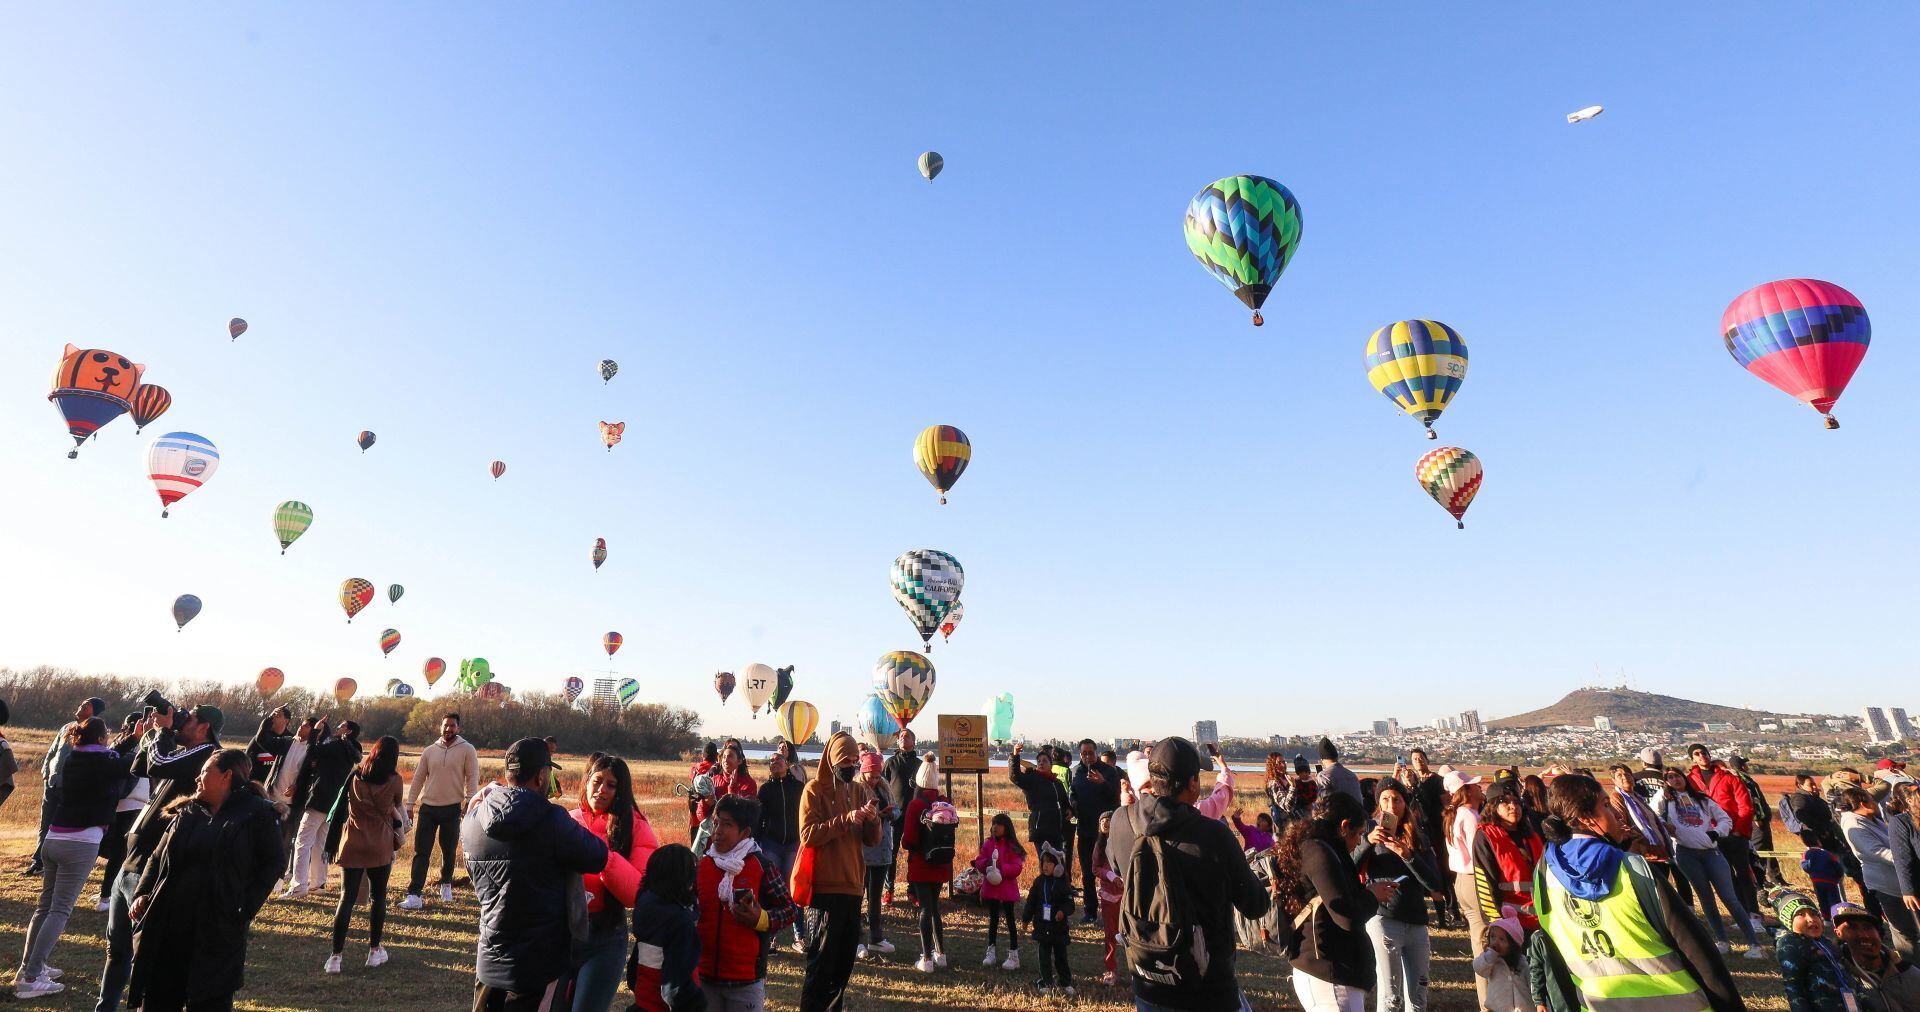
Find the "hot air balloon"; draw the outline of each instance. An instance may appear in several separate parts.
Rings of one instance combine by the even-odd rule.
[[[415,695],[415,689],[408,683],[397,679],[391,681],[388,688],[388,696],[396,698],[408,698]]]
[[[263,699],[271,696],[282,688],[285,676],[282,670],[276,667],[265,667],[258,675],[256,679],[256,690]]]
[[[713,677],[715,689],[720,698],[723,706],[734,690],[736,681],[734,674],[730,672],[722,671],[716,673]]]
[[[1866,353],[1870,340],[1870,320],[1860,300],[1836,284],[1812,279],[1791,279],[1766,283],[1749,290],[1733,301],[1723,315],[1721,330],[1727,350],[1746,370],[1822,413],[1827,429],[1839,428],[1831,412]]]
[[[930,425],[919,434],[914,443],[914,461],[919,470],[936,489],[941,504],[947,504],[946,495],[970,463],[971,448],[969,438],[956,427],[944,425]]]
[[[1003,692],[989,700],[987,709],[989,716],[989,737],[994,740],[1004,741],[1012,739],[1012,727],[1014,712],[1014,702],[1012,694]]]
[[[505,696],[505,686],[497,682],[489,682],[479,687],[478,693],[481,698],[493,702],[504,702]]]
[[[874,692],[901,728],[908,727],[928,701],[934,689],[936,679],[934,667],[924,655],[910,651],[893,651],[882,656],[876,663],[873,670]]]
[[[882,752],[895,747],[897,736],[901,729],[899,724],[887,711],[884,705],[876,695],[869,694],[862,702],[855,719],[856,736]]]
[[[930,650],[930,639],[958,599],[964,583],[964,573],[956,558],[945,552],[929,549],[914,549],[895,559],[890,571],[890,582],[894,597],[907,614],[926,647]]]
[[[776,669],[776,683],[773,694],[767,705],[769,712],[777,712],[787,701],[794,687],[793,673],[794,667],[789,666]]]
[[[357,681],[349,676],[343,676],[336,681],[333,691],[336,700],[344,704],[352,698],[357,691]]]
[[[603,637],[603,645],[608,656],[612,657],[620,648],[625,640],[622,634],[616,631],[609,631]]]
[[[202,602],[197,596],[190,594],[183,594],[177,598],[172,607],[172,614],[177,624],[177,631],[199,614],[202,608]]]
[[[585,690],[585,681],[577,676],[568,676],[563,683],[563,694],[570,705],[576,702]]]
[[[945,618],[940,627],[940,631],[944,642],[948,640],[964,616],[964,607],[962,603],[956,602]]]
[[[1592,105],[1581,109],[1567,115],[1567,123],[1572,124],[1592,119],[1604,111],[1604,107],[1600,105]]]
[[[53,378],[49,398],[66,419],[68,431],[75,441],[75,449],[68,453],[69,459],[76,458],[78,447],[101,427],[131,409],[130,397],[137,388],[145,366],[133,363],[123,355],[102,349],[81,349],[67,343]]]
[[[367,430],[362,430],[356,438],[356,442],[363,453],[375,443],[377,439],[375,432]]]
[[[490,471],[493,477],[496,481],[504,474],[506,467],[503,461],[495,460],[490,464]]]
[[[601,437],[609,452],[614,445],[621,441],[625,426],[625,422],[618,422],[610,423],[602,420],[599,424]]]
[[[609,359],[601,360],[599,371],[603,379],[603,384],[608,383],[617,374],[619,367],[616,361]]]
[[[605,538],[596,538],[594,547],[591,553],[591,559],[596,572],[608,557]]]
[[[403,586],[396,583],[389,585],[387,593],[391,603],[395,603],[404,595],[405,591]]]
[[[168,517],[168,508],[209,480],[217,470],[220,458],[217,448],[204,437],[189,432],[170,432],[159,437],[148,450],[148,472],[163,505],[162,518]]]
[[[1459,334],[1448,325],[1430,320],[1403,320],[1376,330],[1367,341],[1366,358],[1369,382],[1382,394],[1427,427],[1427,439],[1437,438],[1431,427],[1463,383],[1468,368],[1468,349]]]
[[[1482,464],[1472,452],[1456,447],[1441,447],[1422,456],[1416,464],[1416,481],[1431,497],[1456,518],[1458,528],[1464,529],[1463,515],[1479,490],[1482,479]]]
[[[616,688],[616,697],[622,706],[630,705],[638,696],[640,689],[640,685],[636,678],[624,678]]]
[[[757,714],[770,700],[775,687],[776,675],[774,669],[767,665],[759,663],[750,663],[742,668],[739,674],[739,682],[753,718],[757,720]]]
[[[273,526],[284,556],[288,547],[311,527],[313,516],[311,508],[306,504],[292,500],[281,503],[274,511]]]
[[[388,656],[401,643],[401,635],[397,630],[390,628],[383,631],[380,637],[379,644],[384,656]]]
[[[474,658],[461,661],[456,687],[461,691],[474,692],[494,678],[489,662],[484,658]]]
[[[339,601],[346,613],[349,624],[356,614],[370,603],[374,594],[374,587],[369,581],[359,578],[350,578],[342,582],[339,591]]]
[[[424,679],[429,687],[433,686],[441,676],[445,673],[447,665],[443,659],[436,657],[430,657],[424,662],[423,669]]]
[[[1302,212],[1292,193],[1282,184],[1262,176],[1240,175],[1218,179],[1193,197],[1186,212],[1184,231],[1188,247],[1204,268],[1230,289],[1253,312],[1252,321],[1257,327],[1265,322],[1259,310],[1293,257],[1302,236]]]
[[[776,712],[775,719],[778,732],[785,740],[798,746],[807,741],[818,727],[819,717],[817,708],[809,702],[794,700],[783,705]]]
[[[135,388],[129,402],[131,416],[136,426],[136,433],[165,413],[172,403],[171,394],[163,387],[153,384],[143,383]]]
[[[248,328],[248,322],[241,318],[235,317],[230,320],[228,326],[230,336],[230,340],[237,340],[237,337],[246,332]]]
[[[944,166],[944,160],[939,153],[929,150],[921,154],[918,158],[917,163],[919,171],[927,181],[931,182],[942,170]]]

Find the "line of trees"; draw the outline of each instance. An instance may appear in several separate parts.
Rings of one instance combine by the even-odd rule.
[[[226,716],[221,738],[230,744],[244,744],[266,713],[284,704],[296,718],[320,713],[359,721],[365,742],[389,734],[416,748],[436,738],[442,713],[460,712],[463,736],[482,749],[503,749],[519,738],[553,735],[566,753],[605,751],[636,759],[675,759],[698,746],[699,717],[690,709],[662,704],[576,708],[558,694],[522,693],[504,705],[469,694],[443,693],[432,698],[359,697],[342,704],[331,696],[289,687],[263,699],[253,687],[199,679],[160,683],[112,675],[84,674],[68,669],[41,666],[25,669],[0,668],[0,693],[14,725],[54,730],[70,720],[77,704],[94,696],[107,702],[106,721],[116,727],[126,714],[140,711],[147,692],[157,690],[175,705],[213,704]]]

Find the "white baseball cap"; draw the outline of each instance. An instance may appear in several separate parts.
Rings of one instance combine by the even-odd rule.
[[[1443,776],[1443,786],[1447,793],[1451,794],[1467,786],[1482,782],[1482,777],[1464,774],[1456,770],[1450,770]]]

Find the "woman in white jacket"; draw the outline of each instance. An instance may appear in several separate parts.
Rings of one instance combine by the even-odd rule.
[[[1915,948],[1916,924],[1913,912],[1905,905],[1896,870],[1890,840],[1890,827],[1878,804],[1867,790],[1857,787],[1845,788],[1841,796],[1844,808],[1838,816],[1838,823],[1847,843],[1859,861],[1865,887],[1873,893],[1881,908],[1883,918],[1893,930],[1892,938],[1893,946],[1902,959],[1910,959]]]
[[[1710,798],[1696,790],[1678,769],[1668,768],[1665,773],[1666,788],[1658,803],[1659,813],[1672,834],[1676,864],[1697,892],[1706,922],[1715,936],[1717,949],[1724,954],[1730,952],[1726,932],[1713,896],[1717,893],[1744,934],[1749,948],[1745,958],[1760,959],[1768,957],[1752,926],[1749,914],[1735,894],[1731,870],[1717,842],[1732,830],[1732,818]]]

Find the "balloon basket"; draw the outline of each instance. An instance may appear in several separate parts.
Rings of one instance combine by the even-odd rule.
[[[1456,523],[1457,529],[1464,530],[1464,521],[1457,521]]]
[[[162,517],[164,519],[169,517],[169,513],[167,509],[163,508]]]
[[[1252,324],[1257,327],[1264,326],[1264,319],[1261,313],[1255,311],[1252,316]]]
[[[1437,440],[1437,433],[1430,428],[1428,428],[1426,432],[1426,438],[1429,440]]]
[[[67,454],[67,458],[71,460],[73,459],[77,459],[77,448],[72,450]]]
[[[1840,426],[1838,420],[1830,415],[1824,417],[1824,427],[1829,430],[1837,430]]]

